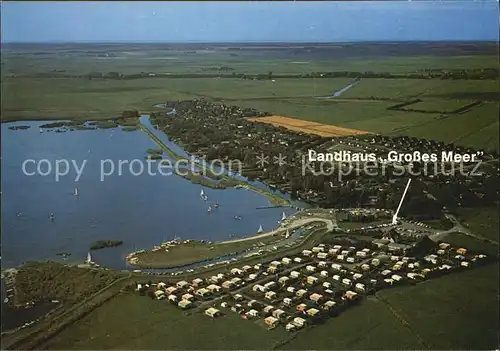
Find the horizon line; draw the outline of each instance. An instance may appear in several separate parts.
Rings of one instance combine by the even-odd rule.
[[[307,41],[259,40],[223,41],[188,40],[184,41],[154,41],[118,40],[88,40],[66,41],[2,41],[1,44],[87,44],[102,43],[113,44],[117,43],[138,44],[247,44],[251,43],[258,44],[323,44],[337,44],[360,43],[403,43],[412,42],[416,43],[435,42],[467,42],[490,43],[499,43],[499,39],[422,39],[400,40],[355,40],[329,41]]]

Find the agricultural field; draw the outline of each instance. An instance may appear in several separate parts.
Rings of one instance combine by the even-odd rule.
[[[308,50],[301,48],[230,48],[222,46],[192,48],[129,44],[125,45],[98,45],[83,49],[79,46],[5,48],[2,57],[2,120],[35,119],[107,119],[117,117],[123,110],[134,109],[147,113],[154,110],[153,105],[167,101],[200,98],[218,101],[227,104],[253,108],[276,115],[346,128],[393,135],[405,135],[456,143],[477,148],[498,149],[498,81],[488,80],[394,79],[366,78],[334,99],[315,99],[320,96],[327,96],[347,86],[353,78],[273,78],[274,75],[287,74],[305,75],[317,72],[363,72],[368,71],[396,74],[421,72],[426,69],[468,69],[497,67],[497,57],[486,48],[476,47],[477,54],[471,54],[470,49],[430,46],[421,48],[396,45],[386,48],[368,45],[364,48],[347,45],[320,47]],[[387,110],[392,106],[418,98],[423,101],[407,106],[411,109],[448,112],[474,101],[484,101],[483,105],[476,106],[464,113],[441,119],[438,113]],[[91,72],[126,74],[146,74],[140,79],[88,79]],[[218,75],[257,74],[265,76],[262,80],[231,78],[204,78],[195,76],[208,73]],[[191,74],[190,78],[169,78],[168,74]]]
[[[368,132],[360,130],[344,128],[330,125],[300,120],[292,118],[274,115],[274,116],[255,118],[249,118],[250,121],[269,124],[276,126],[281,126],[291,130],[328,137],[329,136],[340,136],[355,135],[368,134]]]
[[[466,209],[462,208],[458,210],[458,218],[463,225],[476,234],[495,241],[500,242],[500,234],[499,211],[499,207],[487,207],[489,208],[473,209]]]
[[[498,325],[499,313],[497,308],[498,304],[498,264],[495,264],[479,268],[475,270],[447,276],[415,286],[383,291],[380,295],[408,324],[410,328],[422,338],[430,349],[490,349],[498,344]]]

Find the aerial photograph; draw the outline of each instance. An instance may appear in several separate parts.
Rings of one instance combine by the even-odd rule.
[[[393,1],[121,1],[1,2],[1,350],[494,350],[499,348],[500,86],[498,0]]]

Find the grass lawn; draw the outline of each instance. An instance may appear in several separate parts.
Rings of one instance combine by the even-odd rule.
[[[226,255],[258,246],[259,243],[270,244],[279,241],[281,237],[268,236],[260,239],[230,243],[214,243],[210,244],[198,242],[193,242],[176,246],[168,249],[169,251],[162,250],[154,252],[149,252],[138,254],[139,262],[135,265],[142,267],[164,267],[162,268],[181,266]]]
[[[458,218],[464,226],[466,226],[469,230],[475,234],[480,235],[495,241],[499,242],[499,231],[500,233],[499,224],[499,207],[487,207],[489,208],[471,209],[466,209],[462,208],[458,210]]]
[[[423,347],[409,329],[403,326],[399,321],[381,301],[369,299],[361,302],[361,304],[343,312],[339,317],[328,319],[324,324],[315,326],[310,330],[299,335],[293,340],[281,346],[280,349],[287,350],[385,350],[423,349]]]
[[[424,340],[431,349],[464,349],[473,350],[498,348],[498,322],[499,318],[498,301],[498,263],[430,280],[415,286],[384,290],[380,294],[409,324]]]
[[[126,293],[118,296],[68,328],[46,345],[47,349],[57,349],[66,350],[70,349],[91,350],[103,349],[182,350],[253,350],[270,349],[277,342],[289,335],[282,327],[269,332],[257,322],[242,319],[239,315],[229,312],[225,315],[215,319],[196,313],[186,316],[184,312],[171,305],[165,300],[161,301],[153,300],[148,297],[132,293]]]

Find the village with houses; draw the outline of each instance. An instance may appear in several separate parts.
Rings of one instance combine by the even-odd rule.
[[[304,330],[326,319],[337,316],[354,304],[358,304],[379,290],[410,284],[415,284],[457,271],[470,269],[489,262],[491,258],[487,255],[443,242],[434,242],[426,235],[414,240],[412,245],[397,243],[400,236],[393,228],[380,238],[367,241],[324,240],[330,243],[320,243],[293,256],[284,256],[271,261],[231,268],[226,267],[209,277],[201,277],[190,280],[178,280],[136,281],[132,287],[137,294],[159,300],[158,303],[170,303],[187,312],[186,318],[193,313],[200,313],[209,318],[220,319],[220,323],[224,323],[224,314],[235,314],[259,324],[268,329],[281,327],[290,332]]]

